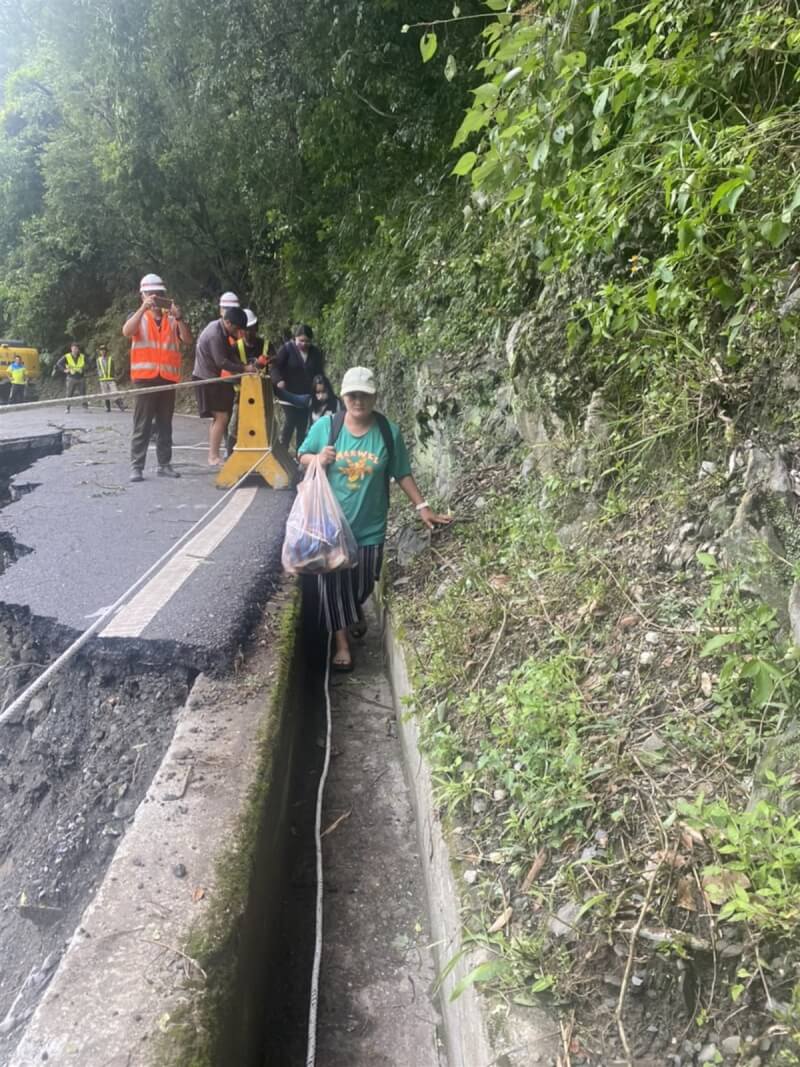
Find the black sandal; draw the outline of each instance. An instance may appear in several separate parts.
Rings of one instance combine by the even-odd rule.
[[[351,672],[354,667],[353,659],[351,654],[348,661],[341,661],[337,662],[337,654],[334,654],[331,659],[331,669],[336,672],[343,673]]]
[[[364,618],[360,618],[357,622],[351,625],[349,632],[350,636],[356,639],[361,639],[366,635],[368,627],[367,622]]]

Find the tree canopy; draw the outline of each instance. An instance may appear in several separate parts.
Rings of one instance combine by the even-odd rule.
[[[476,42],[472,26],[455,23],[449,31],[449,50],[465,58],[462,75],[448,82],[437,68],[422,66],[416,37],[402,32],[403,22],[451,14],[446,3],[346,2],[251,0],[210,5],[198,0],[118,0],[101,9],[77,0],[26,0],[22,5],[0,0],[0,327],[49,345],[84,327],[116,300],[134,294],[141,273],[156,269],[183,298],[212,300],[224,288],[240,290],[275,323],[295,312],[315,312],[329,299],[397,192],[446,161],[450,133],[466,103],[464,84]]]

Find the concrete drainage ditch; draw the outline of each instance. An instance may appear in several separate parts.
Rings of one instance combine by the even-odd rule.
[[[308,617],[304,634],[297,591],[286,581],[273,597],[237,671],[220,677],[199,676],[173,655],[146,665],[134,645],[91,646],[0,734],[0,1067],[30,1067],[41,1062],[86,1067],[275,1067],[304,1063],[314,922],[313,819],[323,731],[322,666]],[[401,649],[388,634],[395,706],[382,675],[379,643],[372,650],[373,669],[338,681],[333,767],[350,753],[356,761],[334,781],[326,814],[326,943],[320,999],[320,1067],[431,1064],[471,1067],[491,1062],[528,1063],[532,1051],[549,1055],[543,1021],[493,1015],[491,1036],[482,999],[471,986],[452,1005],[446,995],[479,959],[461,948],[457,891],[412,725],[401,721],[396,709],[407,688]],[[0,609],[0,707],[32,678],[72,636],[6,607]],[[456,958],[437,1004],[432,995],[434,975]],[[416,826],[403,783],[398,733],[402,736]],[[419,869],[421,864],[433,915],[429,930]]]
[[[0,863],[3,998],[0,1061],[4,1067],[30,1067],[41,1062],[88,1067],[291,1067],[304,1061],[314,923],[312,819],[322,751],[322,669],[302,637],[296,593],[286,584],[271,602],[242,667],[226,678],[138,672],[115,665],[116,704],[103,687],[112,681],[109,665],[78,664],[73,677],[3,732],[15,740],[0,768],[4,812],[11,797],[15,831],[3,824],[4,858]],[[469,987],[456,1002],[432,1000],[433,975],[461,953],[458,900],[422,762],[411,738],[403,736],[417,826],[416,836],[398,762],[384,780],[383,762],[406,729],[373,674],[367,689],[352,675],[335,696],[334,765],[351,751],[356,767],[334,784],[326,814],[326,937],[320,1005],[320,1067],[407,1067],[431,1064],[470,1067],[498,1061],[516,1067],[549,1050],[542,1020],[492,1017],[492,1031],[478,990]],[[476,964],[475,954],[465,953],[443,983],[444,995]],[[396,697],[405,683],[400,648],[389,640]],[[434,916],[428,930],[420,881],[409,868],[421,863]],[[414,1019],[426,1056],[408,1053],[412,1024]],[[361,719],[372,715],[372,735],[363,734]],[[396,1032],[387,1039],[387,1018]]]

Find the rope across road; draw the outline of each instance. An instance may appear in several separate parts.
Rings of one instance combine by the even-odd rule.
[[[200,379],[157,386],[121,390],[111,393],[79,394],[69,398],[61,397],[18,404],[8,404],[0,406],[0,414],[27,411],[55,406],[63,406],[66,402],[76,406],[92,400],[110,401],[143,395],[151,395],[162,392],[195,387],[208,383],[234,383],[254,372],[244,372],[239,374],[230,374],[223,378],[216,377],[207,379]]]

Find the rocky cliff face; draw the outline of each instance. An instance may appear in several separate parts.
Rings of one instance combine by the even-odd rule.
[[[796,1064],[792,999],[800,953],[792,890],[775,888],[796,874],[794,816],[800,586],[795,581],[800,454],[785,384],[792,360],[783,352],[783,370],[742,390],[724,372],[694,408],[643,418],[613,375],[601,382],[584,370],[588,349],[566,347],[567,304],[554,296],[516,319],[479,363],[480,387],[455,357],[426,361],[404,388],[406,429],[415,429],[418,476],[460,520],[451,533],[420,539],[402,531],[387,581],[387,594],[413,648],[417,712],[463,872],[466,925],[507,959],[506,992],[534,1004],[546,988],[569,1023],[571,1063],[704,1063]]]

